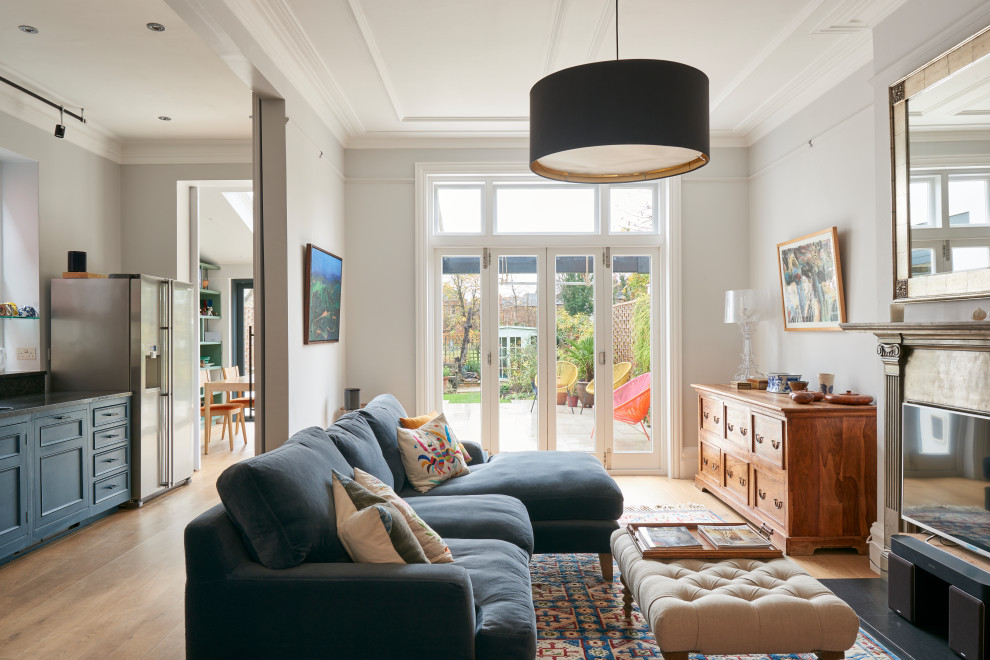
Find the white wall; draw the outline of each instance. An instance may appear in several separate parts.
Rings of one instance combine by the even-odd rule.
[[[717,148],[712,151],[712,162],[703,168],[681,178],[682,383],[681,388],[681,477],[691,477],[697,469],[697,395],[691,384],[727,383],[736,371],[742,349],[742,338],[737,325],[724,323],[725,290],[750,288],[749,265],[751,261],[749,216],[748,150],[743,148]]]
[[[408,411],[415,407],[415,300],[415,164],[442,162],[498,163],[525,164],[528,155],[525,149],[379,149],[346,151],[347,255],[344,282],[345,299],[344,322],[349,336],[346,387],[360,387],[364,402],[385,391],[394,394]],[[724,290],[746,287],[748,275],[748,203],[746,149],[714,149],[711,165],[682,178],[681,210],[683,308],[680,322],[683,340],[682,403],[682,438],[676,446],[683,451],[684,474],[693,474],[697,440],[693,424],[697,402],[689,383],[725,382],[734,372],[741,346],[737,328],[723,324]]]
[[[875,204],[872,103],[869,67],[865,67],[790,120],[751,147],[750,219],[751,284],[769,289],[773,300],[771,320],[760,325],[757,341],[759,362],[765,370],[798,373],[814,387],[819,372],[835,373],[835,388],[876,395],[880,388],[879,360],[874,360],[874,337],[856,333],[821,331],[784,331],[779,270],[777,263],[777,244],[836,226],[839,238],[838,250],[844,285],[846,318],[849,323],[877,321],[877,269],[873,259],[877,251],[874,210]]]
[[[18,307],[31,306],[37,310],[40,304],[38,212],[39,208],[39,168],[37,163],[0,161],[0,224],[2,235],[2,278],[0,282],[0,297],[3,302],[14,302]],[[3,328],[3,343],[6,353],[6,372],[39,370],[41,362],[40,320],[1,321]],[[18,348],[35,348],[35,358],[22,360],[17,357]]]
[[[342,327],[340,342],[304,344],[303,339],[307,327],[304,319],[305,249],[308,242],[343,258],[342,282],[347,282],[353,275],[350,269],[353,263],[345,244],[344,180],[338,165],[342,160],[342,151],[333,136],[318,124],[308,123],[296,104],[286,104],[290,121],[286,128],[287,224],[286,228],[287,256],[286,288],[288,323],[288,362],[290,366],[288,397],[290,433],[311,425],[326,427],[332,423],[334,410],[343,404],[344,372],[350,340],[346,327]],[[345,289],[342,294],[342,313],[346,314],[349,292]],[[374,295],[374,292],[362,291],[361,295]]]
[[[188,281],[189,229],[179,218],[188,219],[187,188],[178,186],[180,181],[229,180],[250,180],[252,175],[251,163],[233,163],[229,164],[202,164],[128,165],[121,166],[121,239],[122,261],[119,271],[139,273]]]
[[[67,268],[67,251],[74,250],[87,252],[87,267],[90,272],[107,273],[120,271],[121,261],[120,190],[120,167],[116,164],[0,111],[0,147],[38,164],[38,252],[39,302],[38,340],[40,368],[48,369],[47,353],[50,312],[50,282],[53,277],[60,277]]]

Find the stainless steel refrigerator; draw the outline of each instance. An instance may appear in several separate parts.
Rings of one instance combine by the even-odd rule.
[[[195,361],[198,356],[195,290],[191,283],[140,275],[112,275],[106,279],[53,279],[51,283],[51,389],[57,391],[100,390],[131,391],[132,501],[139,503],[190,480],[193,472],[199,401]]]

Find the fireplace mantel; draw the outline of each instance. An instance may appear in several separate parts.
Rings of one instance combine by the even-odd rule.
[[[883,476],[883,491],[877,499],[884,504],[880,519],[871,530],[870,554],[875,564],[885,570],[891,535],[902,531],[901,513],[902,462],[901,415],[902,404],[906,399],[985,413],[990,412],[990,321],[966,321],[962,322],[889,322],[840,324],[843,330],[873,333],[878,339],[877,353],[883,364],[884,376],[883,403],[883,446],[877,449]]]

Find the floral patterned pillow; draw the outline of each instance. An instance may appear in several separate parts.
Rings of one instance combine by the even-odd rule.
[[[441,414],[417,429],[408,429],[398,428],[398,445],[408,480],[417,491],[425,493],[444,481],[470,472],[463,450],[446,420],[445,415]]]

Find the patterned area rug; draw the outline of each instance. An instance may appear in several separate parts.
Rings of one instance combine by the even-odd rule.
[[[534,605],[536,611],[538,640],[537,657],[558,660],[634,660],[644,658],[662,658],[649,626],[635,605],[630,619],[623,613],[622,590],[617,564],[613,582],[605,583],[601,578],[597,554],[536,554],[530,562]],[[632,522],[724,522],[720,517],[698,504],[659,505],[627,505],[620,521],[621,526]],[[895,656],[861,628],[854,647],[846,652],[846,660],[897,660]],[[815,660],[814,654],[708,656],[713,659],[782,660]],[[692,654],[692,660],[704,660],[707,656]]]
[[[597,554],[536,554],[530,562],[534,605],[536,611],[538,640],[537,658],[560,660],[631,660],[662,657],[647,623],[634,604],[631,620],[625,617],[622,607],[622,589],[617,569],[612,583],[605,583],[600,576]],[[846,651],[846,660],[896,660],[896,656],[861,629],[854,647]],[[706,656],[691,654],[692,660],[716,659],[779,660],[815,660],[814,654]]]
[[[687,503],[689,504],[665,505],[654,506],[650,505],[626,505],[622,516],[619,520],[620,526],[635,522],[691,522],[695,523],[716,522],[726,522],[721,518],[709,510],[702,504]]]

